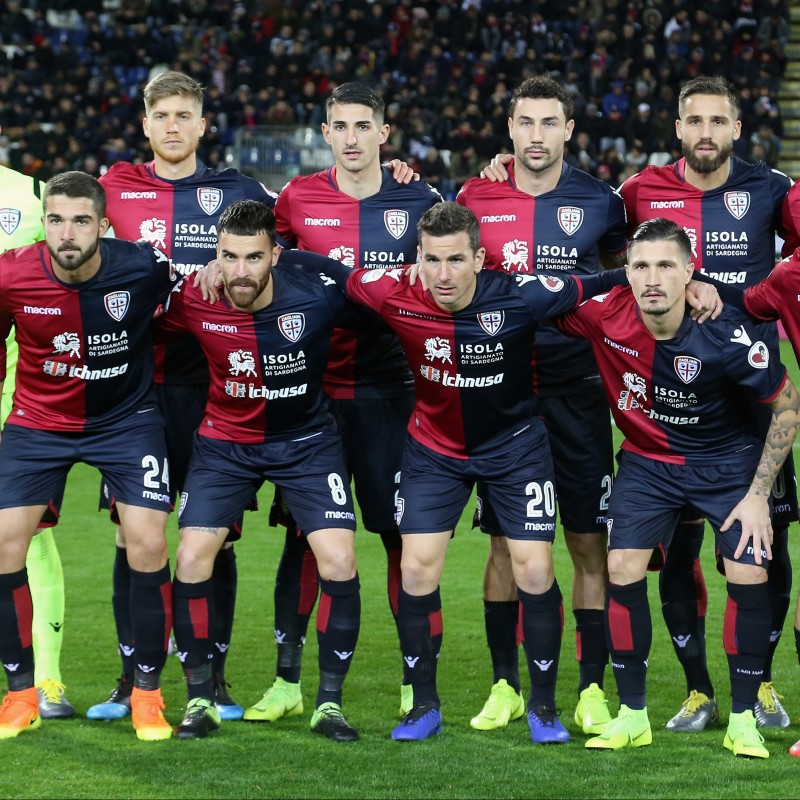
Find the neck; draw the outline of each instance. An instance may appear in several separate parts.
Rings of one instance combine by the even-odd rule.
[[[700,173],[693,170],[685,161],[685,178],[688,183],[694,187],[702,191],[708,191],[718,188],[726,183],[730,175],[731,163],[729,158],[719,168],[713,172],[707,173]]]
[[[536,172],[530,170],[522,164],[520,159],[515,156],[514,165],[514,177],[517,188],[532,196],[538,196],[551,191],[555,189],[561,176],[563,164],[563,159],[559,159],[544,171]]]
[[[355,172],[350,172],[335,166],[335,176],[339,189],[345,194],[355,199],[363,199],[377,194],[381,188],[383,177],[380,163],[376,160],[374,167]]]
[[[684,303],[679,303],[665,314],[656,316],[643,313],[641,315],[643,323],[656,340],[668,340],[674,338],[677,334],[683,321],[685,314],[685,307]]]
[[[163,159],[156,155],[154,158],[154,171],[156,176],[168,180],[178,180],[194,175],[197,169],[197,161],[196,154],[192,153],[189,157],[179,162],[170,162]]]

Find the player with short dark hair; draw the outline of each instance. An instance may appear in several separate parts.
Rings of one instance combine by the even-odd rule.
[[[208,404],[195,441],[189,473],[181,497],[180,525],[181,533],[173,591],[175,637],[187,680],[189,701],[184,719],[177,729],[178,738],[201,738],[220,727],[220,715],[215,707],[211,658],[215,611],[211,577],[213,564],[231,526],[266,479],[280,487],[287,506],[306,537],[318,563],[321,598],[317,619],[320,683],[310,730],[337,741],[353,741],[359,737],[341,712],[342,688],[357,642],[360,620],[360,600],[354,548],[355,516],[340,439],[321,388],[334,322],[348,304],[335,283],[319,273],[330,260],[316,254],[283,251],[275,245],[275,224],[272,212],[259,202],[244,200],[233,203],[220,217],[217,253],[224,288],[222,300],[209,308],[188,280],[173,294],[161,324],[166,334],[191,332],[204,350],[211,374]]]
[[[197,159],[197,150],[206,125],[203,115],[203,88],[196,80],[180,72],[166,71],[152,78],[143,91],[144,108],[143,129],[153,151],[153,161],[137,165],[118,161],[100,180],[108,194],[108,213],[114,236],[134,241],[142,239],[164,250],[179,273],[186,276],[205,266],[215,255],[217,219],[227,206],[239,199],[255,199],[272,208],[276,197],[260,183],[232,169],[212,170]],[[156,348],[156,388],[162,412],[167,420],[166,434],[174,496],[180,493],[188,469],[193,435],[202,418],[208,391],[208,370],[201,351],[190,336]],[[117,686],[105,701],[91,707],[87,713],[88,718],[108,720],[128,715],[134,652],[128,608],[130,580],[123,529],[118,528],[113,580],[113,606],[123,670]],[[224,719],[240,719],[244,709],[230,697],[225,676],[225,666],[231,638],[237,586],[236,556],[231,541],[218,554],[214,572],[217,628],[214,634],[214,676],[217,704]],[[230,539],[237,538],[240,525],[236,525]]]
[[[630,230],[652,217],[665,217],[682,226],[690,237],[694,268],[718,280],[745,288],[767,276],[775,264],[775,233],[793,235],[791,219],[782,219],[782,208],[792,180],[761,162],[752,165],[732,155],[734,142],[741,136],[740,103],[734,87],[724,78],[703,76],[686,82],[680,90],[676,133],[682,144],[683,158],[663,167],[650,166],[625,181],[619,190],[625,202]],[[678,712],[666,725],[675,732],[695,732],[720,721],[706,659],[705,628],[707,593],[699,559],[705,523],[689,508],[680,523],[659,578],[663,615],[686,678],[687,698]],[[771,668],[790,602],[792,570],[788,549],[788,525],[799,518],[793,458],[786,459],[773,493],[774,532],[773,557],[768,573],[772,621],[769,651],[755,711],[759,727],[787,727],[791,722],[774,688]],[[777,326],[767,324],[758,334],[772,346],[778,347]],[[760,412],[764,433],[769,423],[769,416],[763,407]]]
[[[404,183],[380,163],[380,149],[390,130],[384,119],[384,101],[374,89],[352,81],[336,87],[326,101],[327,116],[321,130],[334,155],[334,166],[311,175],[292,178],[281,191],[275,207],[278,235],[282,243],[325,255],[357,269],[394,268],[414,261],[416,252],[416,224],[423,213],[442,198],[423,181]],[[380,319],[361,310],[356,327],[335,329],[324,386],[344,444],[349,476],[353,481],[365,529],[379,534],[387,555],[387,591],[391,613],[396,617],[400,575],[401,540],[393,517],[406,424],[413,407],[413,381],[397,339]],[[303,644],[317,594],[316,570],[308,544],[291,520],[285,520],[288,532],[275,583],[275,632],[278,651],[276,677],[259,702],[245,711],[245,720],[271,721],[303,711],[300,679]],[[412,707],[410,685],[401,686],[401,716]]]
[[[402,585],[399,597],[398,626],[407,681],[413,686],[413,706],[392,734],[396,740],[425,739],[441,731],[442,720],[436,686],[437,663],[442,637],[441,604],[438,585],[449,540],[476,481],[482,480],[508,542],[521,605],[521,627],[532,682],[527,716],[534,743],[565,742],[570,738],[555,712],[555,689],[562,631],[560,591],[553,575],[552,546],[555,529],[555,488],[546,430],[536,411],[531,366],[533,335],[542,319],[576,306],[585,296],[612,286],[616,276],[505,275],[482,269],[486,251],[479,244],[479,223],[472,211],[452,202],[434,205],[419,221],[420,273],[430,290],[411,284],[400,269],[351,274],[346,284],[349,298],[378,312],[399,337],[415,379],[416,398],[403,459],[397,514],[403,544]]]
[[[770,639],[769,599],[766,571],[771,539],[770,498],[772,483],[792,447],[800,421],[800,399],[780,363],[778,351],[761,338],[759,329],[733,308],[725,308],[719,318],[697,326],[685,310],[684,291],[694,272],[691,240],[677,223],[658,217],[643,223],[631,236],[626,269],[630,286],[617,288],[554,321],[563,332],[590,340],[615,419],[624,436],[608,515],[610,580],[606,612],[608,638],[621,704],[619,714],[600,735],[586,741],[589,749],[615,749],[648,745],[653,742],[646,702],[646,675],[653,630],[647,596],[646,572],[654,548],[668,548],[683,507],[697,508],[711,523],[725,571],[728,592],[723,639],[730,672],[732,708],[723,745],[737,756],[768,758],[753,713]],[[771,417],[767,434],[753,421],[752,400],[770,407]]]
[[[456,199],[475,213],[481,224],[481,239],[486,250],[485,268],[530,275],[540,270],[582,275],[595,274],[602,266],[621,266],[627,241],[625,212],[621,198],[606,184],[564,162],[564,148],[574,129],[572,96],[551,76],[539,76],[523,81],[514,92],[509,107],[508,130],[515,152],[505,180],[495,183],[478,177],[467,181]],[[607,580],[605,515],[613,477],[613,445],[610,416],[589,343],[571,340],[550,327],[537,333],[534,355],[534,391],[549,434],[564,538],[573,563],[572,606],[576,624],[576,648],[580,672],[575,720],[585,733],[599,733],[611,719],[602,687],[608,655],[602,618]],[[484,577],[484,620],[493,668],[493,688],[482,710],[470,723],[482,731],[501,727],[525,713],[518,664],[517,626],[519,611],[509,552],[492,507],[478,483],[480,529],[493,534]]]
[[[61,493],[70,466],[81,460],[102,469],[111,490],[111,502],[127,527],[131,573],[131,618],[137,649],[131,698],[133,722],[138,738],[149,741],[168,738],[173,734],[161,711],[163,705],[159,684],[171,622],[171,593],[165,529],[169,505],[169,486],[163,422],[152,392],[153,363],[151,319],[169,294],[173,280],[167,257],[147,244],[100,239],[107,229],[105,193],[97,180],[83,173],[69,172],[52,177],[44,192],[45,242],[0,255],[0,337],[3,341],[14,323],[20,353],[13,404],[0,444],[0,624],[0,659],[6,668],[10,688],[0,711],[0,738],[8,738],[39,726],[31,631],[31,604],[24,559],[32,536],[51,499]]]

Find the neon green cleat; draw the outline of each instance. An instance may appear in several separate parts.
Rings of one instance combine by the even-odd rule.
[[[184,718],[175,731],[177,739],[189,739],[204,738],[220,729],[220,713],[212,701],[202,697],[196,697],[189,701]]]
[[[585,689],[581,691],[574,717],[575,723],[582,728],[584,734],[601,734],[612,720],[605,694],[597,683],[592,683]]]
[[[525,712],[525,703],[521,694],[508,684],[505,679],[501,679],[493,685],[489,697],[480,713],[470,721],[470,725],[475,729],[484,731],[498,729],[504,727],[511,721],[521,718]]]
[[[646,708],[639,710],[633,710],[622,703],[618,716],[609,723],[603,733],[590,739],[584,744],[587,749],[608,749],[615,750],[627,747],[638,747],[650,745],[652,741],[652,733]]]
[[[731,751],[734,755],[749,758],[769,758],[769,752],[764,745],[764,738],[757,729],[756,720],[751,709],[743,712],[730,714],[728,726],[723,743],[725,748]]]
[[[333,741],[342,742],[351,742],[359,739],[359,734],[348,722],[344,716],[340,705],[332,702],[324,702],[313,713],[310,724],[310,728],[312,732],[320,734]]]
[[[402,684],[400,691],[400,698],[399,715],[401,718],[411,711],[413,704],[413,686],[409,684]]]
[[[265,721],[272,722],[284,717],[296,716],[303,713],[303,702],[299,683],[290,683],[277,676],[274,683],[264,694],[261,700],[253,706],[245,710],[243,719],[247,721]]]

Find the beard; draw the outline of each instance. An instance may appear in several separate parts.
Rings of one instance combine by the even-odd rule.
[[[232,304],[238,309],[245,310],[252,306],[265,289],[270,281],[270,275],[268,275],[260,282],[245,278],[233,280],[225,283],[226,293]]]
[[[52,259],[64,270],[70,272],[76,271],[92,258],[98,250],[99,240],[96,240],[93,244],[89,246],[84,250],[76,249],[67,245],[61,245],[55,249],[48,244],[47,247]],[[64,257],[63,253],[68,253],[72,255]]]
[[[733,150],[733,146],[732,142],[724,147],[719,147],[715,156],[711,158],[697,156],[693,148],[682,142],[682,151],[687,163],[692,170],[701,174],[709,174],[718,170],[729,158]]]

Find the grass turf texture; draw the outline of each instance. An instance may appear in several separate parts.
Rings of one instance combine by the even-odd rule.
[[[344,711],[363,739],[355,744],[335,744],[308,732],[316,689],[316,644],[312,621],[303,670],[304,715],[272,724],[224,723],[222,732],[204,741],[137,742],[129,719],[108,723],[86,721],[84,712],[112,689],[119,671],[110,600],[114,537],[105,515],[96,513],[97,472],[79,464],[70,474],[62,522],[56,530],[67,586],[67,611],[62,671],[77,717],[66,721],[45,721],[39,731],[0,743],[3,797],[80,798],[459,798],[681,797],[772,798],[800,796],[800,761],[786,752],[799,737],[800,678],[791,630],[797,586],[774,667],[775,683],[794,722],[790,730],[765,732],[769,761],[738,760],[721,746],[731,698],[720,634],[725,603],[724,581],[714,568],[710,541],[703,548],[703,564],[709,590],[708,653],[723,722],[719,728],[692,735],[671,734],[662,728],[685,700],[685,684],[661,618],[655,574],[648,579],[655,631],[648,678],[649,711],[655,737],[651,747],[608,753],[583,750],[584,737],[573,723],[577,681],[570,593],[571,566],[560,532],[555,545],[556,573],[565,597],[565,626],[557,700],[572,743],[548,747],[532,745],[524,718],[497,732],[474,732],[468,720],[480,710],[491,685],[491,668],[484,635],[481,588],[488,538],[468,528],[472,507],[465,513],[449,552],[442,585],[445,632],[439,674],[445,732],[427,743],[396,743],[388,737],[397,720],[401,674],[399,650],[386,599],[384,551],[377,536],[359,532],[357,542],[363,606],[361,638],[345,690]],[[244,538],[237,546],[239,589],[235,629],[227,670],[235,700],[246,706],[257,701],[274,676],[275,650],[272,623],[274,573],[282,545],[282,533],[266,525],[271,489],[264,487],[259,513],[247,515]],[[178,725],[186,699],[179,661],[170,656],[163,680],[167,719]],[[618,709],[611,667],[606,671],[606,687],[613,713]],[[797,564],[798,525],[790,529],[790,551]],[[175,518],[169,520],[173,559],[177,537]],[[797,383],[796,363],[787,349],[785,359]],[[520,652],[524,691],[527,687],[524,655]]]

